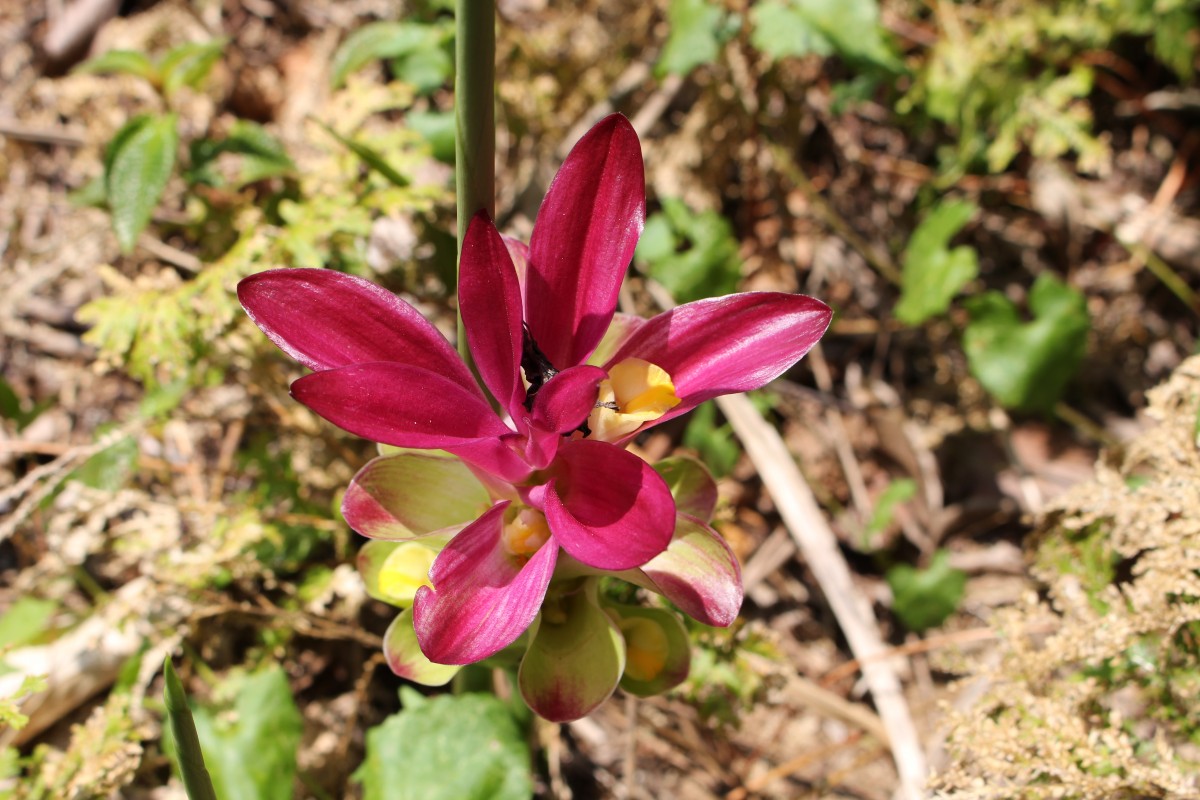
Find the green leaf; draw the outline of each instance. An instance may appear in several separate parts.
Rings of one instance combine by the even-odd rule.
[[[47,684],[44,676],[26,675],[13,693],[0,698],[0,725],[15,730],[21,730],[29,722],[29,717],[21,712],[20,707],[26,697],[46,691]],[[9,752],[16,752],[6,748],[0,751],[0,778],[7,777],[6,773],[8,766],[3,762]],[[5,798],[4,794],[0,793],[0,798]],[[0,661],[0,667],[4,666]]]
[[[395,59],[391,63],[392,72],[398,78],[414,87],[418,95],[427,95],[445,85],[452,75],[454,67],[452,54],[437,37],[430,36],[424,44],[408,53]]]
[[[750,15],[753,24],[750,39],[754,47],[775,61],[786,57],[813,54],[824,56],[832,52],[832,45],[819,29],[812,25],[796,4],[787,0],[763,0],[752,7]]]
[[[226,39],[217,39],[206,43],[190,43],[174,48],[165,55],[159,66],[164,96],[171,97],[180,88],[184,86],[195,88],[204,80],[220,58],[223,49],[226,43]]]
[[[49,629],[51,619],[60,606],[54,601],[29,597],[18,597],[0,618],[0,650],[21,646],[35,642]]]
[[[979,273],[976,251],[966,245],[949,250],[948,243],[976,213],[977,207],[969,201],[954,201],[940,204],[923,220],[910,239],[903,264],[901,297],[895,309],[896,317],[908,325],[919,325],[927,319],[947,311],[954,296]]]
[[[0,377],[0,417],[16,420],[22,414],[22,406],[20,400],[11,386],[1,375]]]
[[[165,188],[175,162],[178,139],[175,114],[158,117],[146,115],[136,117],[119,130],[106,151],[105,186],[115,234],[123,252],[131,252],[139,235],[148,222]]]
[[[525,737],[501,700],[485,694],[442,695],[413,706],[409,706],[366,733],[366,759],[352,777],[363,786],[363,800],[527,800],[533,795],[529,752]]]
[[[125,437],[90,457],[68,475],[68,480],[76,480],[92,488],[108,491],[115,491],[123,487],[135,470],[139,453],[137,441],[132,437]]]
[[[908,565],[898,565],[888,570],[886,578],[893,594],[893,610],[906,627],[915,632],[920,632],[941,624],[957,609],[965,590],[966,574],[949,566],[949,551],[939,550],[934,554],[928,569],[918,570]]]
[[[715,477],[723,477],[733,470],[741,454],[741,449],[728,424],[717,425],[715,404],[707,402],[700,405],[692,414],[684,434],[683,445],[699,452],[701,462],[707,466]]]
[[[647,273],[667,288],[678,302],[682,303],[713,296],[729,294],[736,290],[740,272],[738,244],[730,224],[725,218],[712,211],[696,212],[678,199],[663,198],[663,212],[652,215],[646,226],[649,236],[644,236],[636,251],[636,256],[648,264]]]
[[[670,32],[655,69],[658,75],[672,74],[685,75],[698,66],[715,61],[718,55],[724,21],[727,15],[721,7],[707,0],[671,0],[667,14]]]
[[[101,74],[128,74],[138,76],[153,82],[158,81],[158,70],[146,55],[138,51],[122,50],[111,50],[80,64],[71,71],[78,73]]]
[[[1193,35],[1200,23],[1193,12],[1186,8],[1176,8],[1163,17],[1159,24],[1153,25],[1153,49],[1157,58],[1168,66],[1184,81],[1190,81],[1195,72],[1194,67],[1197,47]]]
[[[139,404],[138,413],[141,418],[149,420],[162,418],[178,407],[188,392],[192,388],[186,380],[176,379],[170,382],[148,388]]]
[[[332,88],[338,88],[343,84],[347,76],[369,62],[380,59],[400,57],[420,47],[429,41],[431,34],[430,26],[415,23],[384,21],[367,24],[348,36],[334,55],[330,68]]]
[[[455,157],[455,120],[453,112],[430,111],[432,112],[409,112],[404,119],[408,128],[418,133],[430,144],[433,156],[444,163],[453,164]]]
[[[243,159],[239,184],[244,185],[265,179],[294,173],[297,168],[280,141],[269,133],[260,125],[251,121],[238,119],[234,122],[227,135],[219,144],[219,149],[223,152],[243,155]]]
[[[399,173],[378,153],[372,148],[341,135],[331,127],[323,123],[317,123],[344,146],[356,155],[371,168],[378,172],[396,187],[404,187],[408,185],[409,181]]]
[[[750,40],[755,47],[775,60],[787,57],[813,54],[825,56],[835,52],[850,62],[888,71],[899,71],[902,66],[885,39],[885,34],[879,20],[878,0],[766,0],[752,7],[751,15],[754,26]]]
[[[234,682],[236,693],[231,714],[202,709],[195,709],[195,722],[199,740],[206,757],[217,795],[224,800],[291,800],[296,769],[296,756],[302,733],[302,719],[292,697],[285,673],[279,667],[272,667]]]
[[[1001,405],[1015,410],[1048,411],[1054,406],[1084,358],[1090,322],[1084,296],[1048,273],[1043,273],[1035,282],[1029,293],[1029,307],[1034,319],[1029,322],[1022,322],[1014,305],[1004,294],[992,291],[966,301],[971,320],[963,334],[963,345],[971,372]]]
[[[205,765],[203,754],[192,715],[184,691],[168,655],[164,663],[164,701],[171,730],[178,769],[190,800],[217,800],[210,777]]]
[[[68,195],[68,199],[72,206],[78,208],[105,208],[107,204],[107,197],[104,173],[94,177],[83,186],[73,191]]]
[[[891,523],[896,507],[915,496],[918,488],[916,481],[909,478],[892,481],[883,491],[876,502],[873,513],[864,531],[865,537],[869,541],[872,537],[886,529]]]

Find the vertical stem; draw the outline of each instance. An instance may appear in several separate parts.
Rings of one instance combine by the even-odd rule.
[[[495,63],[495,0],[456,0],[456,75],[455,79],[457,224],[459,251],[470,219],[479,210],[485,210],[494,218],[495,174],[494,89]],[[460,316],[458,328],[458,349],[465,359],[470,358]]]

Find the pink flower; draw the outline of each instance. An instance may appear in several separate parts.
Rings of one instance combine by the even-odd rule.
[[[292,395],[340,428],[397,447],[448,451],[469,465],[481,488],[455,490],[466,482],[437,458],[405,454],[380,457],[359,472],[342,505],[347,521],[363,535],[399,541],[453,531],[428,572],[431,585],[418,588],[410,616],[422,653],[437,664],[464,664],[486,658],[512,643],[539,618],[552,580],[612,571],[673,598],[683,609],[712,624],[730,624],[741,601],[740,576],[729,550],[702,520],[681,517],[678,531],[672,493],[656,470],[618,446],[644,428],[685,412],[712,396],[759,388],[788,369],[814,345],[830,322],[831,310],[813,298],[777,293],[751,293],[687,304],[646,321],[614,316],[617,294],[643,226],[645,207],[641,145],[628,121],[616,114],[600,122],[575,146],[547,192],[528,247],[502,238],[486,214],[476,214],[464,236],[459,285],[460,314],[482,389],[447,341],[414,308],[367,281],[331,271],[283,269],[253,275],[238,285],[239,298],[253,320],[280,348],[316,372],[293,383]],[[555,591],[555,603],[599,624],[608,617]],[[716,579],[706,582],[702,571],[711,561]],[[473,498],[465,505],[452,496],[458,491]]]

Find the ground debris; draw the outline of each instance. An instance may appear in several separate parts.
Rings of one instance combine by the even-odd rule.
[[[1200,652],[1195,643],[1200,620],[1200,461],[1196,437],[1197,402],[1200,397],[1200,357],[1186,360],[1166,383],[1149,393],[1148,417],[1158,422],[1136,439],[1102,459],[1096,477],[1055,500],[1037,528],[1034,572],[1047,599],[1029,595],[1018,607],[998,613],[992,625],[1003,635],[999,658],[975,677],[990,686],[979,702],[951,713],[950,766],[934,780],[942,798],[1032,798],[1195,797],[1200,790],[1196,769],[1195,677]]]

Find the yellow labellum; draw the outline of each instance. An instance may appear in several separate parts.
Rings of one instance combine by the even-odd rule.
[[[656,622],[643,617],[630,617],[621,621],[620,626],[626,642],[627,656],[625,674],[634,680],[646,682],[656,679],[666,665],[669,652],[669,645],[666,633]]]
[[[520,511],[515,518],[504,526],[502,538],[506,550],[513,555],[528,557],[537,552],[550,537],[550,532],[544,515],[537,511],[527,508]]]
[[[605,441],[612,441],[635,431],[645,422],[658,419],[681,402],[670,375],[660,367],[642,359],[630,358],[617,363],[609,371],[609,378],[601,382],[597,406],[589,416],[588,423],[592,438]]]
[[[429,571],[436,555],[432,549],[415,542],[406,542],[401,544],[387,556],[380,568],[378,576],[379,592],[387,598],[389,602],[401,606],[411,605],[420,586],[432,585],[429,579]]]

